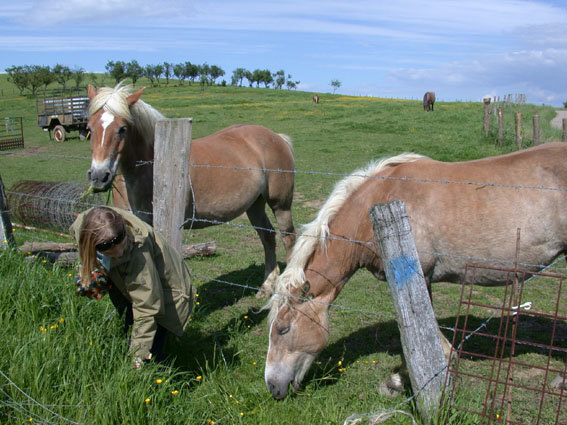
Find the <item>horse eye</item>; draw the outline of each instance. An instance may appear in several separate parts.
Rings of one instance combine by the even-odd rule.
[[[121,126],[118,131],[118,133],[120,137],[124,137],[124,136],[126,132],[126,126]]]
[[[290,328],[289,324],[288,326],[281,327],[277,326],[276,329],[279,335],[284,335],[289,332]]]

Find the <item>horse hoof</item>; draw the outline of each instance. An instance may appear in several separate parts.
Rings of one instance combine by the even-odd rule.
[[[553,379],[549,385],[550,389],[558,390],[565,389],[565,378],[563,375],[559,374]]]
[[[381,384],[379,388],[379,393],[382,395],[391,397],[396,396],[402,393],[404,388],[402,376],[398,372],[388,378],[386,382]]]

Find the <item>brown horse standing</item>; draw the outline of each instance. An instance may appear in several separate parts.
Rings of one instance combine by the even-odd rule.
[[[426,282],[461,282],[467,262],[494,259],[489,263],[511,267],[516,255],[516,228],[521,228],[521,251],[518,259],[523,270],[536,271],[549,264],[559,255],[567,253],[567,214],[562,214],[567,204],[567,143],[549,143],[510,154],[466,162],[444,163],[414,154],[405,154],[375,163],[339,182],[314,221],[304,227],[293,249],[287,267],[278,280],[276,290],[267,305],[270,309],[269,347],[265,369],[265,381],[274,398],[285,398],[290,382],[297,389],[314,359],[327,344],[329,335],[328,308],[357,269],[366,268],[380,280],[385,280],[384,269],[369,216],[369,210],[372,205],[399,199],[405,202],[422,269]],[[495,270],[479,269],[475,275],[475,283],[487,285],[505,284],[507,273]]]
[[[435,97],[435,93],[429,91],[424,94],[423,101],[424,112],[425,111],[433,111],[434,109]]]
[[[319,96],[316,94],[314,94],[313,97],[313,102],[316,104],[320,103],[319,102]]]
[[[276,258],[275,233],[265,210],[266,202],[274,212],[288,255],[295,240],[291,211],[294,183],[294,162],[291,141],[286,135],[279,135],[264,127],[252,125],[233,125],[207,137],[191,140],[190,171],[185,216],[188,220],[186,227],[200,228],[231,220],[246,212],[251,223],[255,227],[264,247],[265,257],[265,273],[262,291],[269,292],[279,273]],[[152,222],[154,131],[156,121],[164,119],[163,115],[140,99],[144,88],[132,94],[132,87],[119,84],[114,88],[103,87],[96,91],[91,85],[87,90],[91,100],[89,114],[90,145],[92,153],[92,164],[87,174],[92,188],[96,191],[106,191],[111,187],[119,165],[126,187],[127,202],[122,201],[122,206],[130,205],[132,211],[148,222]]]

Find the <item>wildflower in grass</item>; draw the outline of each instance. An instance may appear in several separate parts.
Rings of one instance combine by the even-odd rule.
[[[196,298],[200,296],[199,295],[197,292],[195,295]]]
[[[345,371],[347,369],[341,368],[340,368],[337,370],[341,373]]]
[[[376,361],[374,360],[372,360],[372,364],[376,364]]]
[[[149,398],[147,398],[144,400],[146,404],[149,404],[151,401],[151,399]]]
[[[201,305],[200,304],[198,301],[194,303],[197,305]]]
[[[57,328],[59,326],[56,324],[54,324],[50,326],[51,331],[52,330]]]
[[[212,425],[216,424],[215,423],[215,422],[209,419],[207,419],[207,424]]]
[[[338,361],[338,366],[342,366],[342,361]]]
[[[244,414],[243,412],[240,412],[240,415],[241,417],[245,415]]]
[[[256,366],[257,364],[256,360],[255,362],[254,360],[252,363],[253,366]]]
[[[248,319],[248,316],[246,315],[245,314],[244,319]]]
[[[158,384],[158,385],[162,383],[164,381],[161,379],[156,379],[156,384]]]
[[[174,395],[178,395],[179,393],[179,391],[177,390],[171,391],[171,394]]]
[[[62,317],[58,319],[59,324],[60,323],[63,323],[64,322],[64,318]]]
[[[47,330],[45,327],[41,326],[40,327],[40,331],[42,332],[46,332]]]
[[[196,379],[197,381],[201,381],[202,380],[202,376],[197,376]]]

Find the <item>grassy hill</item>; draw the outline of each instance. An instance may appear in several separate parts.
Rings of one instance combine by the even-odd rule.
[[[11,424],[26,422],[56,423],[205,424],[341,424],[352,413],[375,412],[397,406],[411,413],[413,405],[404,403],[409,393],[391,399],[378,394],[380,384],[400,362],[401,348],[389,288],[365,271],[357,272],[335,303],[355,309],[331,309],[331,341],[305,379],[305,386],[293,396],[276,403],[265,388],[263,374],[268,338],[265,313],[256,313],[262,302],[249,287],[259,287],[263,276],[263,251],[254,229],[219,226],[185,234],[185,243],[216,240],[218,249],[216,256],[189,260],[199,292],[199,301],[191,325],[180,341],[169,340],[167,350],[171,357],[167,366],[151,365],[140,371],[133,370],[126,357],[126,339],[109,300],[88,301],[74,295],[74,271],[40,262],[28,263],[15,253],[0,253],[0,325],[4,336],[0,351],[0,421]],[[311,93],[257,88],[178,86],[171,82],[169,86],[147,87],[142,98],[169,117],[193,117],[193,138],[202,137],[235,123],[259,124],[292,137],[297,168],[294,219],[297,227],[312,220],[335,183],[348,173],[379,157],[412,151],[445,161],[471,160],[515,150],[512,111],[506,111],[506,141],[499,147],[493,133],[486,138],[482,131],[483,112],[481,103],[437,102],[434,113],[424,113],[420,101],[415,101],[320,94],[320,104],[312,103]],[[53,142],[36,124],[35,99],[22,96],[0,74],[0,117],[24,117],[25,152],[34,155],[3,155],[0,151],[0,174],[7,189],[20,180],[86,182],[85,174],[90,165],[89,143],[75,135],[62,143]],[[440,284],[433,294],[438,321],[451,326],[456,313],[460,286]],[[561,133],[548,125],[555,114],[551,107],[518,106],[526,118],[538,113],[542,119],[542,139],[558,140]],[[44,239],[50,236],[16,230],[17,241]],[[397,416],[388,424],[410,424],[409,418]],[[474,423],[461,416],[450,419],[456,424]],[[285,256],[279,240],[278,259],[283,263]],[[249,224],[243,218],[235,222]]]

